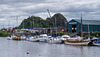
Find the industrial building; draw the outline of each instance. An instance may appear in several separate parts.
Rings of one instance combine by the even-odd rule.
[[[100,32],[100,20],[84,20],[83,18],[82,23],[83,28],[82,26],[83,29],[83,33],[92,32],[97,32],[95,31]],[[75,33],[79,32],[80,29],[81,31],[81,19],[74,19],[70,20],[67,24],[67,32],[70,33]]]

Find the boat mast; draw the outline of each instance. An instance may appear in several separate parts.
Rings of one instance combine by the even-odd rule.
[[[55,23],[56,35],[57,37],[57,31],[56,20],[56,16],[55,19]]]
[[[4,27],[4,20],[3,22],[3,29]]]
[[[9,27],[7,28],[10,28],[10,18],[9,21]]]
[[[33,30],[34,28],[34,16],[33,18]]]
[[[17,25],[18,27],[18,16],[16,16]]]
[[[81,14],[81,37],[83,37],[83,34],[82,29],[83,31],[82,24],[82,12]]]
[[[90,38],[90,32],[89,23],[88,25],[88,32]]]
[[[47,9],[48,14],[49,14],[51,20],[51,16],[49,10],[50,9]],[[51,35],[52,37],[52,32],[50,29]],[[51,25],[50,28],[51,29]]]

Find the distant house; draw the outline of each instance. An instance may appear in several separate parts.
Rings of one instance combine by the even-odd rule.
[[[96,32],[94,31],[100,32],[100,20],[82,20],[83,32],[83,33],[92,32]],[[81,31],[81,20],[75,19],[73,19],[67,23],[67,29],[69,33],[75,33],[79,31],[80,29]]]

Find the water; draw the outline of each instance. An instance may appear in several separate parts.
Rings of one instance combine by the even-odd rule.
[[[33,42],[25,41],[21,41],[7,40],[6,37],[2,38],[4,37],[0,37],[0,57],[100,57],[100,47],[98,46],[74,46],[62,44],[51,44],[39,42]],[[27,55],[27,50],[29,50],[29,55]]]

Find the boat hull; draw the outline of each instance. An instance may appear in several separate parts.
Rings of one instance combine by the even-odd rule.
[[[29,41],[34,42],[38,42],[40,40],[36,39],[29,39]]]
[[[12,38],[12,40],[21,40],[21,38]]]
[[[96,46],[100,46],[100,43],[96,42],[93,42],[93,45]]]
[[[39,42],[47,42],[47,38],[38,38]]]
[[[69,41],[65,40],[65,42],[64,40],[65,44],[70,45],[88,45],[89,43],[89,41]]]
[[[48,40],[48,43],[54,44],[58,44],[62,43],[62,41],[50,40]]]
[[[50,39],[49,38],[47,42],[53,44],[59,44],[63,42],[59,39],[53,38]]]

